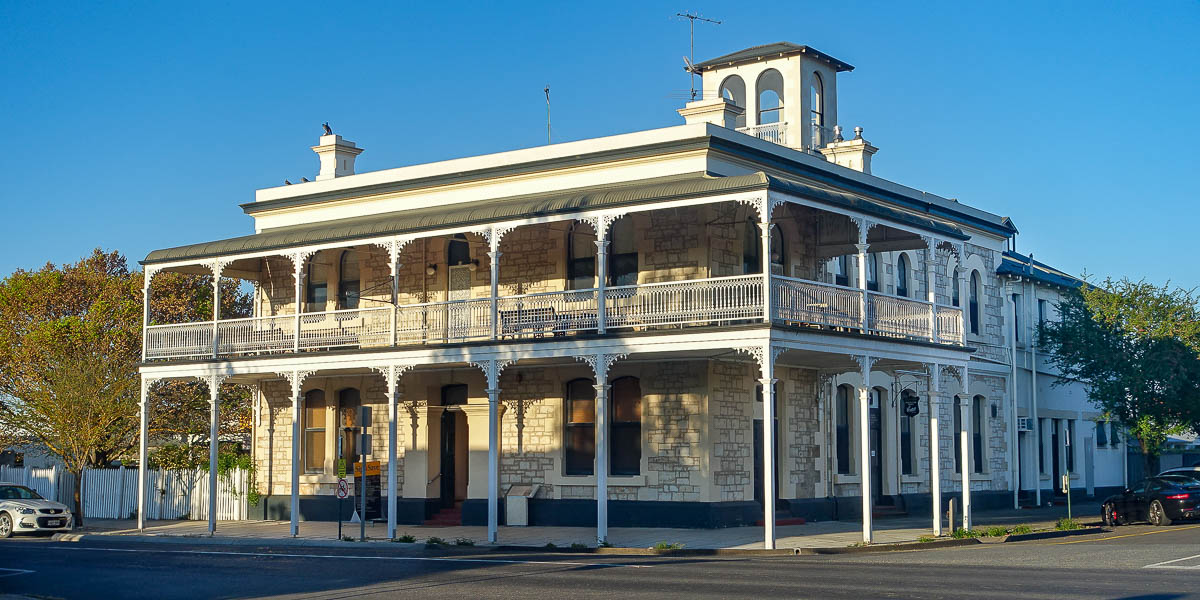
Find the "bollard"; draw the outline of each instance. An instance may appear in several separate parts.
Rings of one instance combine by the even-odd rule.
[[[949,507],[947,513],[947,518],[949,530],[952,534],[956,530],[955,525],[955,518],[957,498],[951,498],[948,503]]]

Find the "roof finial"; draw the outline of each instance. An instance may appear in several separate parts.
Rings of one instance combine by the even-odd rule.
[[[856,126],[854,129],[855,135],[854,139],[859,140],[857,139],[862,139],[862,134],[864,130],[861,126]]]

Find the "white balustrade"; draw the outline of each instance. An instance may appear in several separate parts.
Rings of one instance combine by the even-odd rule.
[[[774,319],[786,322],[799,323],[842,328],[860,329],[862,324],[861,305],[861,290],[840,286],[774,275],[772,279],[772,300],[774,311]]]
[[[491,337],[490,298],[442,302],[402,305],[397,310],[397,321],[396,344],[401,345],[428,343],[445,343],[487,339]]]
[[[606,288],[606,327],[613,328],[666,325],[701,324],[763,318],[762,275],[749,275],[676,282],[668,282]]]
[[[787,122],[778,122],[745,127],[737,130],[763,140],[782,145],[786,145],[787,139]]]
[[[145,331],[147,354],[146,358],[176,358],[202,356],[211,356],[213,351],[213,322],[205,322],[148,326]]]
[[[963,344],[963,333],[961,327],[962,308],[946,306],[938,306],[936,315],[938,336],[940,342],[960,345]]]
[[[549,335],[564,335],[569,332],[592,331],[598,330],[597,289],[588,289],[527,294],[500,298],[497,303],[498,335],[502,338],[529,337],[543,337]]]
[[[930,339],[930,304],[926,302],[868,292],[868,323],[871,333],[883,335]]]
[[[340,310],[315,313],[305,313],[301,315],[300,349],[316,349],[340,347],[390,346],[390,315],[392,307],[386,306],[373,308]]]
[[[490,339],[492,335],[491,298],[462,300],[309,313],[301,314],[299,346],[302,350],[449,343]],[[763,276],[749,275],[606,288],[606,328],[614,329],[662,326],[703,325],[763,319]],[[501,339],[557,336],[598,330],[597,289],[532,293],[496,299],[497,334]],[[861,331],[862,290],[775,275],[771,279],[771,311],[773,321]],[[296,342],[295,315],[272,316],[221,321],[217,324],[217,352],[225,356],[292,351]],[[930,340],[930,303],[867,292],[868,330],[873,334]],[[211,356],[213,351],[213,322],[147,326],[147,359]],[[960,308],[936,306],[937,342],[963,344]],[[391,311],[396,311],[394,339]]]

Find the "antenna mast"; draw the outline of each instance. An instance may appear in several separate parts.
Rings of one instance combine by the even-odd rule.
[[[547,111],[547,144],[551,144],[551,123],[550,100],[550,94],[549,96],[550,89],[548,83],[544,89],[546,99]]]
[[[696,98],[695,77],[700,71],[694,67],[694,25],[697,20],[718,25],[722,24],[721,21],[705,18],[695,13],[686,12],[684,13],[677,13],[676,16],[688,19],[689,23],[690,36],[689,53],[687,63],[685,70],[689,72],[691,79],[690,97],[693,102]]]

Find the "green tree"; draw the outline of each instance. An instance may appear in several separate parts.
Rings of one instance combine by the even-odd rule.
[[[1153,462],[1168,436],[1195,429],[1200,421],[1200,312],[1194,292],[1140,281],[1107,279],[1099,285],[1086,284],[1059,304],[1061,320],[1042,324],[1038,339],[1065,377],[1082,381],[1087,388],[1089,399],[1109,418],[1118,421],[1139,442],[1147,474],[1153,470]]]
[[[75,477],[74,512],[82,523],[81,474],[84,468],[108,466],[113,460],[130,457],[137,444],[140,379],[136,369],[141,357],[142,273],[130,271],[123,256],[98,249],[75,264],[57,266],[49,263],[37,271],[18,270],[0,282],[0,443],[39,443],[58,456]],[[157,427],[152,430],[152,436],[200,436],[208,442],[208,390],[202,385],[184,382],[161,382],[150,397]],[[174,322],[212,319],[211,277],[164,273],[157,278],[151,304],[151,317]],[[228,386],[222,400],[222,434],[248,431],[249,395],[244,387]],[[227,279],[221,286],[222,314],[232,317],[249,315],[251,299]]]

